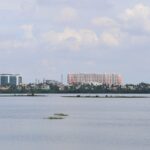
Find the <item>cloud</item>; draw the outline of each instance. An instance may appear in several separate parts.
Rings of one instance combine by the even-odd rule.
[[[14,51],[16,49],[20,49],[18,50],[29,48],[33,48],[33,47],[35,43],[29,41],[23,40],[4,40],[6,41],[2,40],[4,41],[0,41],[0,51],[9,51],[10,53]]]
[[[93,25],[100,27],[102,27],[113,28],[118,26],[117,22],[112,19],[108,17],[95,17],[95,18],[91,20],[93,21],[91,21]]]
[[[95,61],[91,60],[86,61],[85,62],[84,61],[85,65],[89,66],[93,66],[91,67],[95,66]]]
[[[22,50],[22,53],[24,49],[26,49],[33,50],[38,44],[37,38],[34,36],[33,31],[33,25],[31,24],[22,24],[24,25],[13,26],[13,25],[10,27],[6,26],[6,28],[2,27],[0,37],[0,51],[6,51],[13,52],[13,53],[17,51],[18,50]]]
[[[13,2],[10,0],[6,0],[4,1],[0,1],[0,10],[13,11],[20,13],[20,12],[25,11],[26,11],[26,13],[33,11],[36,7],[36,0],[13,0]]]
[[[76,8],[87,10],[94,10],[103,11],[107,9],[108,10],[112,9],[115,5],[116,3],[115,1],[117,0],[93,0],[95,1],[89,0],[90,1],[86,0],[82,0],[78,1],[72,0],[37,0],[37,2],[38,4],[46,7],[49,6],[54,6],[56,9],[56,7],[67,6],[67,5],[72,6]]]
[[[42,59],[40,63],[41,63],[41,66],[51,71],[54,70],[52,71],[56,71],[56,67],[55,69],[53,62],[52,63],[49,59],[45,58],[43,59]]]
[[[120,42],[120,36],[117,34],[115,34],[107,32],[103,32],[100,38],[100,39],[103,45],[104,44],[110,46],[118,46]]]
[[[133,30],[134,32],[134,30],[138,31],[136,30],[142,31],[146,31],[150,32],[150,7],[148,6],[143,5],[145,4],[136,4],[133,8],[129,8],[125,10],[125,11],[121,16],[121,17],[125,24],[126,28],[130,29],[130,31]]]
[[[13,10],[11,11],[15,10],[18,11],[19,10],[20,12],[20,5],[18,4],[20,4],[18,0],[13,0],[13,4],[12,2],[9,1],[11,0],[7,0],[3,1],[0,1],[0,10]]]
[[[60,21],[65,21],[63,22],[68,21],[73,21],[77,19],[78,17],[78,15],[77,10],[71,7],[66,7],[62,9],[60,13],[60,19],[59,17]]]
[[[90,49],[88,48],[94,49],[103,45],[109,46],[110,47],[119,46],[120,43],[122,38],[123,32],[122,34],[120,30],[117,30],[105,31],[100,34],[97,33],[92,30],[88,29],[83,29],[77,30],[70,28],[65,28],[64,31],[60,32],[54,31],[50,31],[42,35],[42,39],[48,44],[51,46],[54,46],[58,48],[58,49],[63,48],[68,48],[71,50],[79,51],[80,50],[85,50]]]
[[[135,5],[133,8],[129,8],[125,10],[124,19],[129,20],[135,18],[140,19],[138,18],[143,18],[144,19],[145,18],[146,20],[148,16],[149,18],[150,12],[150,8],[149,7],[144,5],[145,4],[139,4]]]
[[[24,38],[27,39],[31,39],[29,40],[34,39],[33,30],[33,25],[31,24],[23,24],[25,25],[21,25],[20,27],[24,32]]]
[[[21,0],[20,6],[21,10],[27,12],[25,13],[30,13],[35,11],[37,8],[37,4],[36,0]]]
[[[91,45],[92,46],[96,45],[99,41],[99,37],[96,34],[96,33],[91,30],[85,29],[77,30],[69,28],[67,28],[62,32],[51,31],[44,34],[43,37],[48,43],[53,45],[54,44],[59,46],[62,45],[74,50],[78,50],[83,46],[87,47]]]

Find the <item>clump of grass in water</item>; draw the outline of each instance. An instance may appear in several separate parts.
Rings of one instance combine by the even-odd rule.
[[[48,117],[48,119],[52,120],[56,119],[54,120],[60,119],[64,119],[64,117],[53,116],[49,116],[51,117]]]
[[[53,114],[56,116],[61,116],[65,117],[66,116],[70,116],[68,114],[58,113]]]
[[[46,119],[54,120],[55,118],[56,120],[59,119],[65,119],[66,116],[70,116],[67,114],[60,113],[56,113],[52,116],[50,116]]]

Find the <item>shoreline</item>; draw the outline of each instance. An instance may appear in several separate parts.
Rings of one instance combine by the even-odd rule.
[[[121,95],[118,96],[114,95],[116,96],[108,95],[101,96],[97,95],[93,96],[84,95],[86,96],[80,95],[77,95],[73,96],[63,96],[61,97],[70,98],[150,98],[150,96],[122,96],[124,95],[120,96]]]
[[[150,96],[145,94],[144,96],[142,92],[142,94],[135,95],[135,94],[130,95],[132,94],[127,95],[129,94],[121,94],[119,93],[114,95],[112,94],[113,95],[107,94],[102,94],[102,95],[97,93],[96,95],[88,95],[83,93],[81,94],[72,95],[72,93],[70,93],[64,94],[64,92],[62,96],[60,93],[57,95],[60,95],[60,97],[69,98],[95,98],[93,99],[98,98],[150,98]],[[12,93],[14,94],[0,94],[0,97],[47,97],[49,94],[41,94],[43,93],[39,94],[33,94],[35,95],[29,94],[16,94]],[[54,93],[50,93],[50,96],[52,94],[56,94]],[[82,95],[83,94],[85,95]]]
[[[29,94],[0,94],[0,97],[46,97],[46,95],[37,94],[33,95]]]

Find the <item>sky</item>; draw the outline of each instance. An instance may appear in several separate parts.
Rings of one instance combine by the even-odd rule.
[[[61,74],[63,74],[64,80],[65,82],[67,73],[118,73],[122,75],[124,79],[124,83],[131,83],[150,82],[150,58],[149,60],[150,52],[150,1],[146,0],[83,0],[12,0],[0,0],[0,73],[18,73],[22,75],[24,82],[33,82],[37,79],[39,80],[48,79],[61,80]]]

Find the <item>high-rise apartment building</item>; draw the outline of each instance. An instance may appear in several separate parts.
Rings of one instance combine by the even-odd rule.
[[[22,77],[18,74],[0,74],[0,84],[1,86],[12,85],[20,85],[22,82]]]
[[[117,74],[85,74],[81,73],[79,74],[68,74],[67,81],[69,82],[67,83],[71,85],[76,84],[100,84],[115,85],[121,85],[123,84],[123,80],[121,75]]]

